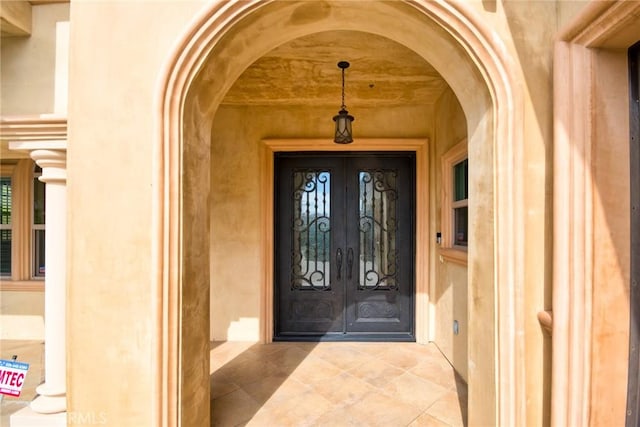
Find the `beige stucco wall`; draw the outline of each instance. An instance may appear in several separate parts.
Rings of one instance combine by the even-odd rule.
[[[54,109],[56,55],[56,23],[69,20],[69,4],[49,4],[32,6],[32,34],[28,37],[3,37],[0,41],[0,115],[14,115],[52,113]]]
[[[154,372],[149,368],[157,338],[151,329],[156,307],[150,283],[153,237],[151,233],[151,162],[154,152],[154,91],[160,71],[178,36],[198,8],[198,2],[72,2],[68,175],[69,195],[69,313],[69,409],[80,411],[106,411],[111,425],[151,425],[151,409],[144,404],[153,392]],[[287,133],[274,127],[283,120],[277,111],[223,107],[216,112],[213,132],[207,129],[206,139],[212,134],[210,180],[211,259],[212,337],[254,338],[254,319],[259,308],[254,257],[257,238],[257,196],[250,191],[256,184],[253,168],[257,163],[257,147],[262,137],[323,136],[331,132],[333,110],[303,113],[300,130],[287,124]],[[501,2],[492,11],[491,2],[475,2],[474,7],[503,40],[527,86],[526,116],[518,118],[525,130],[526,184],[523,193],[526,221],[525,295],[518,295],[518,301],[526,301],[526,330],[521,330],[527,346],[527,416],[531,425],[540,425],[543,412],[543,338],[534,315],[548,300],[549,255],[549,170],[551,122],[550,103],[551,96],[550,57],[556,19],[554,3],[510,2],[504,10]],[[434,56],[446,79],[450,79],[470,121],[470,156],[484,166],[477,169],[474,191],[487,197],[472,202],[479,218],[490,220],[474,226],[479,238],[490,247],[487,251],[476,250],[469,272],[475,279],[468,308],[487,323],[474,325],[468,348],[476,367],[469,396],[474,402],[473,419],[490,424],[495,420],[495,352],[493,257],[493,147],[489,146],[493,119],[486,90],[479,90],[479,76],[459,48],[421,43],[418,36],[398,24],[390,30],[399,38],[423,49],[423,54]],[[231,48],[208,68],[209,76],[231,77],[237,69],[227,66],[235,57]],[[365,130],[370,137],[398,136],[393,129],[359,127],[360,120],[353,123],[357,133]],[[227,123],[237,123],[242,112],[250,113],[260,125],[231,128]],[[118,382],[110,369],[96,371],[95,365],[118,368]],[[215,104],[221,95],[213,90],[208,100]],[[415,129],[415,136],[428,136],[429,129]],[[250,165],[230,172],[229,168],[240,166],[240,157]],[[215,305],[226,297],[231,302],[226,308]],[[186,160],[193,161],[196,148],[192,145]],[[239,37],[241,48],[252,45]],[[352,110],[357,119],[367,112]],[[208,96],[202,91],[202,109]],[[197,125],[186,131],[198,134]],[[231,268],[242,267],[240,276]],[[445,33],[438,28],[429,34]],[[530,26],[534,17],[540,25]],[[246,180],[236,188],[237,179]]]
[[[468,349],[468,279],[466,266],[451,262],[442,257],[436,246],[432,252],[434,269],[433,276],[435,292],[431,299],[435,305],[435,332],[434,341],[456,370],[464,379],[468,382]],[[430,199],[433,205],[434,219],[434,231],[441,231],[442,187],[442,171],[441,156],[452,147],[466,138],[467,130],[466,119],[459,103],[452,91],[447,89],[437,102],[434,124],[435,132],[432,150],[433,154],[431,163],[433,185],[431,191]],[[454,320],[458,322],[459,328],[459,333],[454,335],[453,326]]]
[[[564,27],[572,21],[585,7],[589,2],[588,0],[557,0],[557,26],[559,30]]]
[[[138,2],[72,2],[71,7],[71,39],[68,154],[67,160],[68,188],[67,350],[68,360],[68,410],[84,414],[106,413],[106,426],[133,427],[156,425],[155,399],[160,391],[153,387],[159,374],[153,367],[160,339],[153,330],[157,313],[157,297],[152,288],[152,178],[156,100],[160,76],[168,57],[188,23],[202,6],[201,2]]]
[[[264,213],[259,211],[261,186],[259,149],[263,138],[331,138],[334,130],[333,116],[338,108],[253,106],[223,106],[218,109],[213,123],[211,153],[211,339],[216,340],[256,340],[260,338],[259,319],[261,306],[260,293],[262,283],[260,259],[261,248],[260,227]],[[378,108],[351,107],[349,112],[357,118],[354,122],[354,138],[403,138],[430,137],[433,132],[433,105]]]
[[[151,410],[143,404],[152,394],[153,374],[149,366],[157,339],[151,332],[155,296],[150,288],[152,239],[149,222],[151,205],[150,170],[152,166],[155,86],[163,63],[200,4],[199,2],[76,2],[71,5],[72,31],[69,163],[69,408],[78,411],[108,411],[109,425],[150,425]],[[517,298],[523,302],[525,325],[526,361],[527,419],[529,425],[543,425],[549,412],[549,341],[542,335],[534,313],[550,307],[550,264],[551,54],[556,29],[581,10],[583,2],[504,2],[476,1],[472,6],[503,41],[523,79],[525,116],[517,118],[525,131],[523,207],[526,255],[523,260],[526,282]],[[261,125],[236,132],[221,125],[223,118],[237,120],[242,108],[222,107],[216,114],[215,127],[225,128],[213,133],[211,179],[211,258],[212,321],[210,327],[213,338],[254,339],[259,302],[253,283],[258,275],[255,264],[256,222],[259,212],[249,209],[234,217],[235,210],[256,206],[257,195],[250,192],[257,172],[249,167],[228,174],[231,165],[257,164],[257,144],[261,137],[300,137],[304,130],[283,135],[272,129],[280,115],[251,110]],[[625,337],[618,325],[625,323],[625,262],[624,222],[618,215],[619,199],[608,199],[625,179],[615,160],[625,155],[620,146],[601,145],[595,152],[597,181],[607,190],[597,194],[594,220],[604,228],[594,237],[597,278],[594,288],[594,336],[593,391],[594,422],[608,423],[611,410],[602,401],[621,403],[625,366],[611,362],[625,358]],[[2,114],[50,113],[53,109],[54,21],[68,19],[68,5],[34,6],[34,35],[28,39],[2,39],[1,102]],[[487,324],[470,326],[487,331],[469,338],[470,352],[484,365],[494,360],[494,330]],[[490,284],[471,296],[469,309],[491,315],[493,306],[481,298],[491,299]],[[37,297],[2,293],[3,305],[42,307],[25,299]],[[452,267],[437,274],[453,278],[450,283],[462,283],[462,268]],[[117,368],[123,381],[114,381],[111,371],[95,371],[96,364]],[[326,123],[312,122],[314,136],[324,136]],[[242,195],[229,178],[247,180]],[[451,330],[447,319],[435,336],[445,337]],[[603,136],[623,130],[618,126],[601,127]],[[218,285],[230,280],[242,282],[238,289]],[[457,85],[457,93],[464,99],[474,98]],[[492,227],[482,227],[483,238],[492,237]],[[331,117],[336,111],[317,111],[318,117]],[[225,298],[233,302],[226,308],[215,305]],[[230,268],[243,263],[240,278]],[[457,71],[444,65],[445,78]],[[478,405],[491,415],[493,408],[489,405]],[[611,64],[622,68],[618,54]],[[607,111],[625,114],[621,106]],[[228,135],[221,143],[215,144],[218,135]],[[441,302],[453,300],[446,291]],[[492,378],[493,372],[487,372],[482,379]],[[477,387],[477,395],[483,394],[482,385]],[[473,267],[483,273],[486,266]],[[225,242],[226,251],[216,242]]]
[[[525,91],[527,100],[524,110],[523,124],[526,140],[523,153],[526,176],[522,189],[525,207],[522,212],[525,229],[524,242],[525,254],[525,282],[522,294],[522,315],[525,321],[523,333],[527,336],[525,345],[526,407],[528,424],[541,425],[549,422],[550,402],[551,347],[549,338],[544,335],[537,319],[537,312],[551,309],[551,285],[552,263],[551,240],[552,186],[552,101],[552,71],[553,47],[556,33],[562,20],[569,19],[579,8],[577,4],[558,7],[551,2],[505,2],[505,13],[512,38],[517,54],[515,58],[523,71],[526,84]],[[535,15],[536,25],[531,26],[531,20]]]
[[[188,7],[159,3],[152,8],[136,3],[72,4],[72,29],[69,163],[70,239],[70,259],[84,259],[69,266],[69,288],[70,375],[69,384],[70,408],[80,410],[104,410],[127,425],[147,425],[145,413],[139,406],[150,391],[151,373],[146,361],[152,356],[150,322],[154,312],[148,279],[153,273],[143,254],[150,251],[149,221],[150,209],[149,167],[152,156],[152,89],[160,67],[180,27],[186,24]],[[492,281],[493,251],[476,252],[474,267],[476,293],[473,306],[474,314],[488,324],[475,326],[474,356],[476,384],[470,389],[476,406],[471,414],[478,420],[494,420],[494,391],[486,392],[494,373],[490,368],[495,362],[493,350],[495,329],[490,323],[494,316]],[[492,150],[481,144],[491,133],[491,115],[487,113],[488,97],[477,85],[479,75],[463,57],[461,50],[442,46],[430,46],[422,52],[435,57],[443,71],[454,73],[457,93],[463,96],[472,126],[470,137],[475,147],[470,156],[491,166]],[[126,395],[107,387],[95,391],[84,379],[90,376],[95,384],[112,384],[106,373],[95,373],[95,363],[121,367],[119,388],[127,389]],[[493,207],[490,191],[484,200],[478,199],[474,207],[486,218],[490,218]],[[492,168],[488,167],[477,171],[477,189],[486,188],[492,179]],[[224,61],[213,61],[208,76],[228,76]],[[492,242],[493,226],[485,223],[480,230],[483,241]],[[242,316],[233,313],[220,320],[222,334],[229,323]],[[252,293],[249,283],[238,295],[228,295],[236,301]],[[185,159],[192,163],[198,154],[196,145],[191,145]],[[410,34],[398,27],[395,34],[409,40]],[[246,141],[277,136],[257,133]],[[360,122],[366,123],[366,113],[354,112]],[[96,325],[110,325],[101,332],[96,338]],[[197,135],[203,129],[197,126],[186,130]],[[90,35],[98,49],[83,40]],[[144,32],[138,31],[140,22],[148,23]],[[189,306],[184,308],[184,316],[193,316]],[[130,42],[133,31],[138,35],[135,45]],[[80,236],[90,230],[91,241]],[[332,110],[321,115],[328,118],[336,113]],[[211,154],[214,163],[217,153],[213,147]],[[249,308],[255,311],[255,295]],[[412,39],[414,46],[427,46]],[[499,19],[487,12],[490,21]],[[386,136],[381,131],[370,136]],[[197,120],[195,115],[189,115],[188,120]],[[285,136],[299,136],[299,132],[292,133]],[[105,350],[104,341],[111,343]]]

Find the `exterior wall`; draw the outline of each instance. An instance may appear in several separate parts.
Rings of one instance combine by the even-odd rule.
[[[640,27],[636,24],[640,6],[638,2],[591,2],[558,36],[554,66],[555,71],[554,200],[554,232],[553,421],[554,425],[618,425],[635,423],[638,408],[626,406],[629,327],[630,236],[629,175],[629,105],[627,49],[640,39]]]
[[[559,30],[571,23],[574,19],[590,2],[587,0],[559,0],[556,2],[557,6],[557,26]]]
[[[537,312],[551,309],[552,298],[551,289],[552,259],[551,245],[552,179],[553,98],[552,75],[553,45],[561,20],[567,19],[579,9],[579,2],[556,7],[553,2],[528,1],[524,2],[504,2],[503,6],[511,38],[517,54],[514,58],[520,64],[526,83],[526,103],[522,120],[526,139],[523,151],[526,178],[521,189],[525,207],[521,212],[525,228],[524,239],[525,256],[522,261],[525,267],[524,286],[519,298],[523,298],[522,314],[524,321],[525,347],[526,409],[528,425],[544,425],[550,421],[550,403],[551,347],[550,338],[543,333],[537,318]],[[535,15],[537,25],[531,26],[531,20]]]
[[[435,305],[435,332],[434,341],[456,370],[464,379],[468,382],[468,352],[467,348],[468,338],[468,283],[467,266],[449,261],[444,258],[436,251],[431,251],[434,255],[434,270],[435,292],[432,298]],[[435,136],[433,144],[432,175],[433,188],[431,198],[434,210],[435,230],[441,231],[441,219],[442,167],[440,159],[445,152],[453,146],[466,138],[466,119],[459,103],[451,90],[447,90],[440,98],[436,107],[435,122]],[[454,335],[453,330],[453,320],[459,321],[459,334]]]
[[[78,2],[71,5],[71,42],[68,179],[69,191],[69,307],[68,318],[69,346],[69,410],[106,412],[111,425],[152,425],[152,408],[143,406],[154,392],[154,370],[148,366],[158,344],[151,325],[156,313],[150,282],[154,267],[150,262],[154,236],[150,235],[152,144],[155,85],[168,54],[199,7],[199,2]],[[527,371],[517,378],[525,378],[528,399],[526,411],[528,424],[541,425],[544,412],[542,394],[545,378],[544,339],[533,314],[549,303],[549,244],[550,112],[550,58],[557,20],[554,3],[516,2],[498,3],[498,11],[485,7],[493,2],[476,2],[477,13],[491,23],[512,54],[527,82],[526,116],[518,119],[526,134],[524,185],[519,207],[526,218],[525,293],[516,297],[527,310],[517,315],[525,317],[526,329],[518,331],[526,341]],[[246,254],[239,254],[254,244],[255,231],[244,217],[238,222],[236,207],[254,207],[255,195],[240,196],[223,178],[253,179],[250,170],[224,175],[230,166],[239,167],[238,144],[247,150],[250,168],[257,160],[257,144],[261,137],[300,137],[300,131],[280,136],[266,126],[270,115],[264,114],[265,126],[241,131],[247,135],[237,135],[221,118],[237,119],[242,110],[223,106],[217,114],[211,153],[211,199],[212,293],[223,291],[215,284],[227,281],[233,273],[227,268],[242,262],[243,276],[233,278],[247,283],[232,294],[217,294],[232,299],[231,310],[213,306],[214,318],[211,328],[215,337],[255,337],[237,331],[255,327],[251,321],[258,309],[250,284],[254,274],[244,265]],[[495,331],[492,325],[476,325],[486,333],[470,338],[470,351],[487,362],[495,361]],[[494,319],[494,280],[489,280],[470,297],[470,307],[486,319]],[[495,405],[481,395],[495,372],[485,372],[473,391],[478,397],[475,419],[494,421]],[[470,137],[482,140],[491,119],[483,116],[481,104],[474,118],[480,129],[468,129]],[[492,252],[478,254],[479,263],[469,268],[486,279],[492,266]],[[486,167],[483,172],[492,172],[491,148],[482,154],[479,143],[474,154]],[[454,88],[459,98],[472,101],[475,86]],[[479,225],[482,239],[493,239],[492,225]],[[218,238],[234,245],[227,254],[218,253]],[[488,180],[478,186],[478,194],[493,196]],[[118,368],[118,381],[113,380],[113,370],[96,371],[95,365]],[[487,217],[492,217],[493,202],[479,206]],[[219,194],[232,197],[229,206],[215,202]],[[229,231],[245,225],[247,234],[231,236]],[[251,296],[245,313],[238,310],[244,296]],[[327,123],[313,125],[320,135],[325,135]],[[383,129],[372,129],[373,136],[381,136]],[[230,136],[217,146],[218,135]],[[249,211],[246,218],[255,218],[257,214]],[[531,27],[533,18],[542,25]],[[333,110],[321,116],[331,118]],[[442,274],[461,275],[450,270]],[[229,256],[229,266],[222,265]]]
[[[28,37],[6,37],[2,38],[0,53],[0,101],[1,115],[17,115],[50,113],[54,112],[55,96],[56,38],[56,22],[69,21],[69,3],[32,6],[32,35]]]
[[[153,86],[164,58],[196,7],[170,3],[145,4],[129,3],[82,3],[72,4],[72,43],[69,144],[70,259],[86,256],[86,262],[73,262],[69,268],[69,297],[70,359],[69,397],[71,410],[106,410],[111,418],[135,425],[149,425],[148,413],[138,406],[153,389],[153,375],[146,362],[151,356],[153,340],[150,321],[154,315],[148,283],[152,267],[144,255],[151,252],[153,238],[148,234],[150,213],[149,165],[154,152],[151,145],[153,100]],[[458,86],[455,93],[465,98],[468,107],[475,100],[479,101],[469,116],[474,124],[470,138],[476,142],[475,157],[484,164],[490,165],[493,152],[476,143],[490,135],[490,119],[484,93],[476,93],[477,86]],[[479,279],[473,306],[476,313],[484,319],[494,319],[494,301],[491,276],[493,251],[478,253],[473,270]],[[485,392],[495,372],[477,371],[477,384],[469,393],[476,401],[472,416],[491,424],[495,416],[491,393]],[[478,325],[486,334],[476,334],[472,344],[479,366],[494,365],[494,326]],[[121,381],[114,385],[111,372],[95,373],[96,363],[106,366],[118,366]],[[457,75],[456,80],[459,84],[464,70],[447,64],[449,53],[439,52],[440,64]],[[493,195],[489,191],[487,199],[476,204],[483,217],[491,217]],[[487,11],[487,20],[502,22],[497,27],[506,40],[511,40],[504,22]],[[492,168],[488,165],[477,190],[490,187]],[[481,236],[488,242],[493,239],[493,225],[482,225]],[[86,377],[95,383],[112,385],[87,393]],[[185,158],[190,167],[198,165],[193,162],[198,152],[189,150]],[[96,325],[110,325],[100,334],[96,334]],[[115,212],[123,216],[126,211],[126,220],[114,221]],[[544,218],[538,214],[534,218],[537,224],[544,223]],[[534,239],[532,245],[543,251],[539,241]],[[146,22],[144,33],[139,31],[140,22]],[[135,45],[131,43],[131,33],[137,34]],[[185,307],[185,316],[191,316],[190,307]],[[109,341],[108,351],[104,351],[104,341]],[[183,348],[186,354],[194,348]],[[128,191],[112,191],[123,187]]]
[[[299,107],[223,106],[218,109],[213,123],[211,153],[211,340],[258,340],[260,336],[259,318],[262,304],[260,300],[261,274],[263,266],[259,265],[261,251],[260,226],[263,214],[257,208],[260,204],[260,166],[259,152],[263,138],[332,138],[334,124],[332,118],[338,109]],[[412,107],[383,108],[350,108],[350,113],[355,116],[354,138],[399,138],[428,137],[432,134],[433,106],[425,105]]]
[[[159,80],[168,56],[191,19],[202,6],[201,2],[71,2],[69,125],[67,172],[68,195],[67,350],[69,368],[67,381],[68,411],[83,414],[105,414],[108,426],[133,427],[159,425],[156,397],[162,393],[157,384],[161,367],[153,365],[161,348],[161,339],[155,329],[159,298],[151,286],[154,266],[152,262],[152,181],[154,124]]]

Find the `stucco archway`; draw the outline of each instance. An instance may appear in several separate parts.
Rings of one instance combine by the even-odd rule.
[[[350,29],[382,35],[410,48],[427,60],[445,77],[460,101],[468,119],[469,155],[480,166],[470,184],[482,190],[485,197],[470,202],[480,225],[471,230],[483,247],[470,246],[469,271],[474,314],[481,322],[470,334],[470,357],[475,370],[470,375],[470,416],[473,423],[520,425],[524,415],[523,346],[521,309],[522,277],[522,181],[519,162],[522,137],[515,125],[522,113],[517,81],[504,48],[488,26],[480,21],[469,6],[438,1],[418,1],[403,3],[370,2],[365,6],[356,2],[233,2],[210,4],[192,24],[167,64],[158,97],[154,219],[156,276],[154,282],[161,304],[157,314],[158,354],[162,355],[157,383],[159,417],[164,425],[196,425],[208,419],[209,384],[208,355],[208,267],[209,239],[202,229],[208,229],[207,198],[209,187],[211,119],[225,92],[249,64],[280,43],[315,32],[336,29]],[[479,352],[480,345],[489,351]]]

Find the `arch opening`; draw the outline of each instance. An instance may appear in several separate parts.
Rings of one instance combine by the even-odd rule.
[[[159,326],[163,349],[162,373],[157,387],[164,391],[161,405],[163,417],[190,425],[208,418],[209,380],[208,363],[209,335],[210,249],[216,245],[203,230],[209,230],[212,159],[212,134],[224,97],[248,67],[277,47],[293,40],[328,31],[360,31],[387,38],[413,51],[436,69],[444,78],[465,112],[470,162],[479,165],[471,174],[470,193],[484,195],[470,200],[472,240],[469,249],[469,314],[479,326],[469,331],[469,411],[474,423],[494,424],[516,422],[521,413],[517,407],[519,386],[515,379],[520,369],[515,331],[520,327],[514,295],[521,284],[517,261],[522,254],[517,243],[518,182],[514,166],[519,139],[512,124],[517,112],[513,86],[505,70],[508,64],[486,37],[487,29],[473,21],[473,13],[464,7],[435,2],[416,2],[409,4],[376,2],[363,7],[351,2],[270,2],[251,4],[232,2],[203,12],[169,67],[160,102],[161,129],[159,133],[158,180],[162,215],[155,220],[159,238],[157,258],[161,273],[156,281],[165,302]],[[505,283],[513,285],[509,291],[501,290]]]

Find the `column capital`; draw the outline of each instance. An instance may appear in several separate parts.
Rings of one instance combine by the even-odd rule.
[[[42,169],[42,174],[39,180],[46,183],[62,183],[66,182],[66,151],[62,150],[44,149],[37,149],[30,152],[31,157]]]

